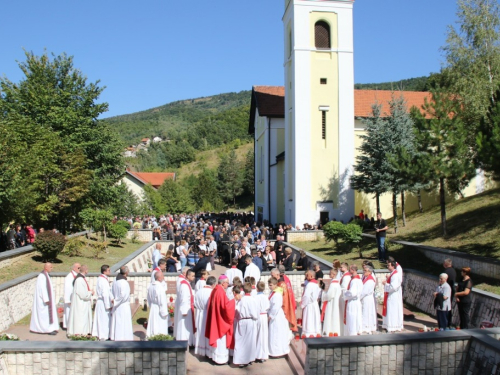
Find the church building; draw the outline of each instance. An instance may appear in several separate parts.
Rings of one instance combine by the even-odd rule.
[[[357,150],[361,143],[360,135],[364,133],[362,118],[371,115],[371,106],[375,103],[382,104],[382,114],[389,112],[388,104],[393,94],[389,91],[367,90],[354,90],[353,33],[353,0],[285,0],[285,10],[283,18],[284,36],[284,87],[253,86],[250,112],[249,131],[254,137],[255,165],[255,212],[257,221],[267,220],[272,223],[288,223],[301,226],[305,223],[316,224],[334,219],[346,222],[362,209],[370,216],[376,216],[374,198],[350,190],[349,179],[353,172]],[[415,105],[420,109],[426,98],[430,100],[430,94],[422,92],[399,92],[395,95],[403,94],[407,102],[408,109]],[[472,195],[484,190],[484,182],[480,175],[467,188],[463,195]],[[384,217],[392,217],[390,194],[384,194],[381,198],[381,205]],[[438,204],[437,195],[432,193],[425,196],[426,204]],[[417,207],[416,199],[410,196],[407,205],[407,211],[414,211]]]

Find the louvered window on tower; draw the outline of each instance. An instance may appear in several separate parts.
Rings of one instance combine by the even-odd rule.
[[[328,24],[324,21],[318,21],[315,25],[315,47],[318,49],[330,49],[330,28]]]
[[[326,111],[322,111],[322,139],[325,140],[326,138]]]

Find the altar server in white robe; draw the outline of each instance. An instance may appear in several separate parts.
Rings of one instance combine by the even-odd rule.
[[[373,276],[373,268],[369,266],[363,266],[363,272],[364,274],[362,279],[363,287],[360,298],[362,305],[362,332],[371,334],[377,331],[377,316],[375,296],[374,294],[376,283],[375,279]]]
[[[340,335],[343,336],[344,334],[344,326],[343,319],[345,307],[345,301],[344,294],[347,289],[351,279],[351,274],[349,271],[349,266],[346,262],[342,263],[340,268],[342,272],[342,275],[340,279],[341,294],[339,300],[339,313],[341,321],[340,328]]]
[[[65,278],[64,285],[64,309],[63,328],[66,328],[68,323],[71,303],[71,297],[73,290],[73,282],[76,277],[80,271],[80,263],[74,263],[70,272]]]
[[[261,280],[257,285],[257,294],[254,298],[256,299],[259,306],[260,314],[257,324],[256,345],[257,345],[256,356],[256,362],[262,362],[266,361],[269,357],[269,337],[268,316],[268,312],[270,305],[269,299],[264,293],[265,287],[265,283]]]
[[[403,303],[401,285],[402,281],[400,276],[396,269],[396,263],[388,261],[387,265],[390,275],[387,276],[387,279],[382,282],[384,286],[384,294],[383,319],[383,327],[389,332],[403,331]]]
[[[161,271],[155,274],[155,282],[149,285],[148,290],[147,299],[150,310],[147,329],[147,337],[160,334],[168,335],[168,304],[166,295],[166,291],[163,285],[164,275]]]
[[[88,335],[92,333],[92,297],[95,293],[90,288],[86,275],[88,272],[88,268],[85,264],[80,267],[80,272],[75,279],[71,302],[70,316],[68,322],[67,331],[68,335]]]
[[[361,334],[362,328],[362,307],[360,297],[363,286],[361,279],[357,272],[357,266],[353,264],[350,267],[351,279],[347,289],[344,294],[345,300],[344,327],[344,336],[352,336]]]
[[[159,266],[158,265],[159,260],[162,259],[161,249],[161,245],[160,243],[156,243],[155,248],[152,254],[152,268],[154,269]]]
[[[32,307],[32,312],[30,324],[30,331],[36,333],[44,333],[52,335],[56,335],[59,329],[59,325],[56,307],[53,285],[49,275],[53,267],[51,263],[45,263],[43,271],[38,275],[35,287],[34,297]]]
[[[289,353],[290,348],[289,344],[290,330],[288,320],[287,320],[282,307],[283,301],[282,288],[278,287],[278,279],[272,277],[268,280],[268,284],[271,291],[269,298],[269,303],[270,303],[268,312],[269,322],[269,355],[272,357],[278,357],[286,355]]]
[[[252,257],[248,254],[245,258],[245,262],[247,265],[246,270],[245,268],[244,279],[248,277],[254,277],[255,281],[258,282],[260,281],[260,271],[257,265],[255,265],[252,261]]]
[[[206,284],[206,282],[208,275],[208,271],[206,270],[201,270],[200,273],[201,277],[200,278],[196,283],[195,288],[194,290],[195,294],[200,290],[202,290]]]
[[[327,302],[326,307],[324,314],[323,326],[322,335],[330,337],[331,336],[340,335],[340,326],[339,303],[339,299],[341,294],[341,290],[339,280],[337,277],[338,271],[336,268],[330,269],[330,277],[331,281],[327,292],[323,294],[323,302]]]
[[[207,277],[206,283],[203,288],[196,292],[194,303],[196,311],[196,315],[195,324],[197,328],[195,336],[195,354],[205,356],[209,356],[209,340],[205,336],[207,316],[208,313],[207,308],[211,293],[217,282],[217,279],[213,276]]]
[[[97,301],[95,309],[93,326],[92,331],[92,335],[103,341],[107,340],[110,336],[111,312],[113,300],[109,281],[109,277],[111,270],[108,264],[101,266],[101,274],[97,279],[96,291]]]
[[[188,346],[194,345],[194,334],[196,333],[194,309],[194,296],[191,284],[194,280],[195,274],[190,268],[186,274],[186,279],[181,281],[178,289],[177,298],[175,301],[174,322],[174,337],[179,341],[188,341]]]
[[[181,269],[181,273],[179,275],[176,280],[176,287],[177,295],[179,292],[179,287],[182,281],[185,280],[183,281],[187,280],[186,277],[186,272],[192,268],[188,266],[186,266]]]
[[[244,367],[256,360],[256,344],[257,322],[260,317],[260,312],[257,300],[253,297],[251,295],[252,288],[250,283],[245,283],[243,287],[245,294],[236,305],[235,321],[234,340],[235,344],[234,349],[233,363],[240,367]]]
[[[244,280],[242,271],[237,268],[238,263],[238,259],[237,258],[233,258],[230,269],[226,270],[225,274],[228,278],[229,282],[229,286],[233,286],[233,278],[237,276],[240,280]]]
[[[321,318],[318,301],[321,291],[319,287],[318,282],[315,278],[315,272],[309,269],[306,273],[306,278],[307,284],[304,290],[301,301],[301,305],[303,318],[302,319],[302,336],[308,338],[321,336]]]
[[[129,271],[127,266],[120,267],[120,272],[117,276],[112,288],[112,292],[114,299],[111,322],[110,335],[111,340],[118,341],[133,341],[134,339],[133,335],[131,311],[130,306],[130,287],[127,278]]]

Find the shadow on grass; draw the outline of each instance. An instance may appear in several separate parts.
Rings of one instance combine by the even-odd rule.
[[[44,259],[41,255],[34,255],[36,256],[32,256],[31,259],[36,262],[43,263],[44,263],[48,261],[55,264],[59,264],[63,263],[63,261],[57,258],[56,259],[48,260]]]

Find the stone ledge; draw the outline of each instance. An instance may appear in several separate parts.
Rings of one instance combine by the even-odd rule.
[[[107,341],[103,342],[99,341],[71,341],[67,342],[63,341],[20,341],[16,342],[10,341],[5,341],[0,343],[0,352],[8,353],[11,352],[115,352],[120,351],[131,352],[158,351],[163,350],[183,352],[187,351],[187,341]]]
[[[500,350],[500,342],[489,336],[493,333],[500,333],[500,328],[492,328],[490,329],[481,329],[461,330],[417,333],[403,333],[383,335],[368,335],[332,338],[308,338],[304,340],[308,348],[313,349],[352,347],[372,346],[393,345],[422,342],[444,342],[462,340],[469,340],[473,338],[486,344],[493,347],[496,350]]]

